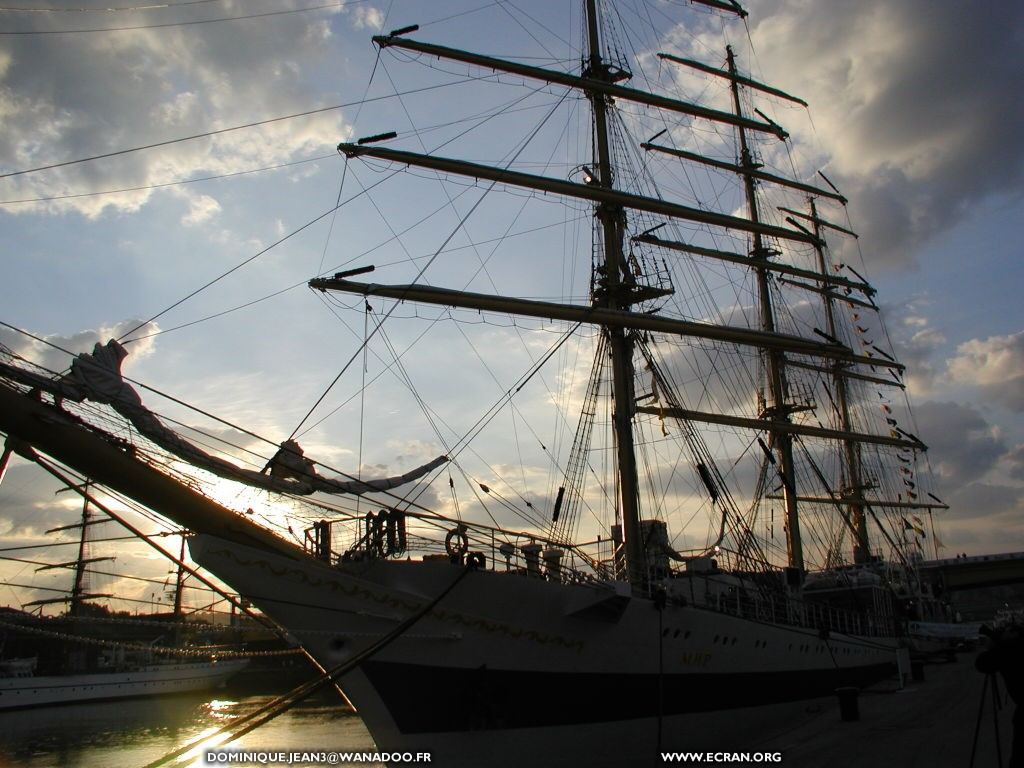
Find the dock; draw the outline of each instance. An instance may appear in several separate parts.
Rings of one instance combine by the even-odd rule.
[[[972,747],[984,688],[985,697],[973,765],[977,768],[1008,766],[1012,741],[1012,718],[1015,705],[1007,695],[1001,678],[997,678],[1000,710],[993,718],[993,697],[983,675],[974,669],[974,653],[960,654],[957,661],[927,664],[924,668],[924,681],[909,681],[901,690],[893,680],[862,691],[858,700],[860,720],[842,721],[838,698],[809,705],[807,717],[791,730],[777,734],[759,747],[761,751],[782,753],[782,765],[797,767],[862,768],[866,766],[898,766],[902,768],[969,767],[972,763]],[[997,751],[996,734],[997,724],[1001,754]]]

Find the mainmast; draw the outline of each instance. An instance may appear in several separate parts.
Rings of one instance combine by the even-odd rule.
[[[786,401],[787,386],[785,374],[785,356],[780,350],[765,350],[767,376],[771,401],[762,411],[761,418],[768,422],[772,445],[778,457],[786,511],[786,528],[789,566],[803,571],[804,564],[800,531],[793,457],[793,444],[791,432],[787,430],[790,420],[791,407]],[[778,253],[766,247],[761,233],[755,230],[753,234],[753,247],[751,252],[758,287],[761,330],[772,333],[777,331],[768,277],[769,270],[766,266],[770,256]],[[737,117],[742,117],[737,68],[731,46],[727,46],[727,59],[734,110]],[[745,172],[743,176],[749,219],[754,222],[760,222],[754,175]],[[744,126],[737,125],[740,148],[740,167],[750,172],[758,170],[750,151]]]
[[[637,586],[646,580],[645,554],[641,531],[638,492],[638,480],[632,422],[635,403],[633,392],[633,342],[625,328],[604,326],[603,331],[608,338],[612,364],[614,409],[613,426],[616,442],[623,536],[628,581]],[[602,227],[604,254],[603,271],[595,291],[594,303],[612,309],[629,309],[632,301],[622,283],[623,247],[625,212],[621,205],[601,201],[594,209]],[[596,184],[605,189],[612,189],[614,181],[607,127],[607,102],[604,93],[588,90],[594,118],[594,145],[596,153]],[[586,0],[589,46],[589,60],[584,76],[589,79],[611,83],[613,79],[608,66],[602,60],[595,0]]]
[[[848,501],[848,512],[856,537],[853,553],[855,563],[862,564],[870,561],[870,554],[865,513],[861,467],[860,445],[851,438],[843,441],[848,484],[841,492],[842,497]],[[852,432],[846,378],[843,370],[845,366],[840,361],[833,361],[833,380],[842,432]],[[815,201],[810,198],[810,219],[815,237],[819,241],[814,244],[820,274],[827,274],[827,266],[821,234],[821,223],[818,217]],[[838,338],[833,295],[828,291],[823,291],[824,303],[828,333],[833,338]]]
[[[791,228],[761,222],[755,184],[774,184],[845,202],[840,194],[762,171],[747,143],[749,130],[786,138],[785,130],[767,118],[761,123],[743,115],[738,84],[798,100],[737,74],[733,51],[728,48],[728,71],[713,70],[731,81],[733,111],[720,111],[622,86],[630,74],[603,59],[596,0],[585,0],[588,44],[580,76],[408,39],[404,35],[418,27],[407,27],[373,38],[380,48],[392,47],[563,86],[585,93],[593,110],[593,158],[582,183],[451,158],[384,147],[380,143],[396,134],[379,134],[337,146],[348,158],[365,157],[591,202],[600,226],[600,255],[596,256],[594,291],[590,304],[568,304],[460,291],[419,284],[393,285],[353,282],[348,277],[372,270],[372,266],[309,281],[312,288],[442,305],[599,325],[608,343],[612,369],[616,470],[627,579],[638,587],[648,579],[640,513],[638,476],[632,420],[637,413],[733,426],[771,433],[771,460],[779,467],[785,493],[789,566],[801,571],[804,566],[798,514],[792,435],[925,449],[914,436],[861,434],[792,422],[791,415],[804,407],[788,403],[787,364],[829,372],[837,369],[803,359],[808,357],[903,370],[897,362],[859,355],[833,338],[814,340],[777,331],[768,276],[787,275],[787,281],[821,293],[842,287],[851,303],[868,305],[874,289],[863,281],[770,261],[778,252],[767,245],[767,239],[818,245],[817,236],[799,224]],[[758,329],[690,321],[632,309],[642,296],[628,271],[624,250],[627,210],[752,234],[752,250],[745,255],[654,237],[654,228],[632,239],[659,247],[752,268],[758,284],[760,325]],[[608,122],[612,98],[736,127],[742,156],[738,165],[647,142],[640,147],[735,172],[744,179],[749,215],[737,216],[616,189]],[[702,412],[677,406],[652,408],[635,404],[634,338],[645,331],[758,347],[766,357],[767,388],[757,418]],[[843,376],[876,380],[843,367]],[[857,290],[866,300],[848,295]],[[786,355],[801,356],[790,363]]]

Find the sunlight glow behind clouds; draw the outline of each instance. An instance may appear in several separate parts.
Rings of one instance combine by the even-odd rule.
[[[326,66],[331,49],[325,34],[305,35],[312,25],[326,23],[298,15],[277,19],[272,36],[262,24],[238,24],[226,29],[209,28],[146,30],[105,35],[70,35],[48,48],[44,67],[35,60],[37,40],[5,39],[0,74],[0,111],[6,124],[0,152],[6,171],[97,154],[160,140],[309,109],[311,105],[335,103],[336,93],[308,74]],[[252,130],[172,145],[166,148],[7,180],[4,199],[17,199],[157,184],[202,174],[224,174],[328,151],[345,132],[339,113],[325,113]],[[91,197],[22,205],[6,209],[13,213],[76,212],[94,219],[108,211],[134,213],[154,196],[149,189],[115,196]],[[186,217],[188,225],[208,220],[212,205],[202,197]],[[291,43],[297,36],[305,40],[300,48]]]

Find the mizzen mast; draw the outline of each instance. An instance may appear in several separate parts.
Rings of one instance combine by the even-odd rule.
[[[863,492],[866,488],[862,482],[860,446],[857,441],[848,438],[843,440],[844,453],[847,473],[847,486],[840,491],[841,497],[848,502],[848,513],[856,539],[853,550],[854,562],[860,564],[870,562],[870,554]],[[841,428],[845,432],[851,432],[851,421],[847,383],[842,362],[832,361],[833,380]],[[814,246],[819,270],[824,275],[828,272],[821,233],[822,223],[818,216],[815,200],[811,197],[809,219],[812,225],[812,230],[817,240]],[[833,338],[838,338],[838,326],[835,316],[834,295],[828,291],[822,291],[828,334]]]

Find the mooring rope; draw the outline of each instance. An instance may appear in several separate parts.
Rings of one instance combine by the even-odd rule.
[[[334,667],[319,677],[302,684],[291,691],[275,699],[251,713],[223,726],[218,730],[184,746],[148,764],[143,768],[156,768],[176,759],[218,736],[226,735],[233,740],[238,738],[282,714],[328,684],[332,684],[402,635],[424,616],[434,609],[475,566],[467,564],[454,580],[438,595],[385,636],[348,660]]]

